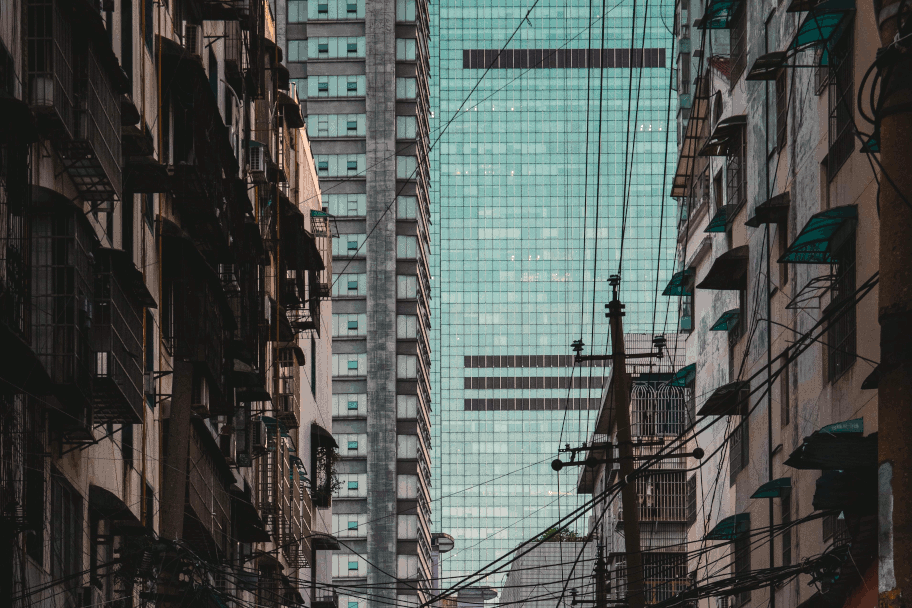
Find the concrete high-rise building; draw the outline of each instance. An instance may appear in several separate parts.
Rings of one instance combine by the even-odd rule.
[[[525,0],[442,0],[432,5],[432,143],[432,197],[434,314],[433,379],[435,418],[435,528],[453,535],[457,548],[440,558],[443,578],[470,573],[544,530],[581,503],[575,492],[576,471],[555,474],[548,465],[562,443],[581,444],[595,421],[606,366],[573,368],[571,342],[583,338],[586,354],[605,354],[608,326],[604,308],[611,295],[606,279],[620,269],[625,331],[648,333],[675,332],[678,318],[664,298],[655,299],[673,273],[675,209],[664,180],[673,167],[676,141],[670,91],[674,2],[610,1],[604,15],[602,0],[543,0],[534,4]],[[478,583],[498,587],[504,573]],[[585,516],[574,525],[577,532],[585,530]]]
[[[287,51],[286,64],[302,104],[327,211],[334,216],[340,238],[334,239],[332,289],[339,301],[332,316],[334,430],[342,448],[336,469],[340,486],[333,502],[334,528],[344,545],[334,560],[334,581],[347,585],[370,584],[371,593],[340,597],[343,607],[415,602],[430,573],[430,396],[429,299],[428,34],[428,9],[425,0],[288,0],[280,5]]]

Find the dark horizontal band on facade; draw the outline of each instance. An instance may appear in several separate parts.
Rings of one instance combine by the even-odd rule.
[[[598,410],[600,406],[600,399],[592,398],[588,399],[584,398],[513,398],[509,399],[464,399],[464,411],[537,411],[586,410]]]
[[[570,368],[574,367],[574,355],[505,355],[503,356],[464,356],[464,367],[469,368],[531,368],[554,367]],[[610,360],[583,362],[576,367],[610,367]]]
[[[570,386],[571,378],[566,376],[558,377],[554,376],[546,377],[514,377],[464,377],[464,389],[475,390],[504,389],[567,389],[571,388],[580,389],[602,389],[605,380],[600,377],[577,376],[572,378],[572,387]]]
[[[632,49],[616,49],[469,49],[463,50],[463,69],[509,69],[590,68],[666,68],[666,49],[662,48]]]

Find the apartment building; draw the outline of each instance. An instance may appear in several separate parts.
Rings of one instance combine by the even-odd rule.
[[[337,444],[332,435],[330,303],[333,224],[322,208],[320,186],[302,115],[276,37],[274,8],[263,0],[9,0],[0,12],[0,314],[0,454],[0,594],[17,606],[166,606],[234,604],[336,606],[330,580],[332,494],[337,484]]]
[[[676,300],[686,341],[686,360],[673,379],[694,393],[691,446],[705,449],[706,458],[688,464],[688,586],[676,599],[701,606],[818,606],[872,604],[877,600],[876,542],[877,376],[873,372],[880,354],[877,280],[879,240],[878,175],[873,170],[878,138],[863,116],[869,116],[866,75],[879,45],[875,16],[869,2],[683,0],[677,7],[675,30],[678,37],[679,155],[671,193],[679,202],[677,271],[663,294]]]
[[[423,0],[288,0],[278,3],[283,14],[290,80],[297,87],[323,193],[323,204],[338,228],[339,238],[333,241],[333,429],[340,442],[338,469],[341,486],[333,507],[334,526],[343,547],[333,558],[333,581],[355,589],[367,583],[370,594],[341,594],[344,608],[389,604],[415,604],[424,600],[432,569],[430,522],[430,286],[429,259],[428,4]]]

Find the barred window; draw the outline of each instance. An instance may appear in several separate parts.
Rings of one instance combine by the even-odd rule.
[[[730,483],[734,484],[738,474],[746,467],[750,460],[749,441],[749,420],[742,418],[733,418],[733,424],[740,425],[735,427],[731,434],[729,450],[730,452]]]
[[[829,55],[830,66],[829,79],[829,141],[828,164],[828,180],[832,180],[854,150],[854,110],[853,97],[854,85],[852,53],[853,49],[853,38],[850,25],[843,36],[837,41]]]
[[[637,492],[640,505],[640,521],[664,521],[675,522],[686,521],[686,502],[685,479],[683,472],[669,472],[648,475],[637,479]]]
[[[843,544],[849,541],[849,537],[845,519],[839,519],[836,514],[827,516],[822,519],[822,539],[824,542],[831,541],[835,545]]]
[[[686,486],[686,522],[689,527],[696,522],[697,512],[697,492],[696,475],[693,475],[687,479]]]
[[[727,201],[734,209],[738,209],[746,202],[746,141],[745,130],[742,126],[733,136],[728,148],[726,162],[727,192]]]
[[[856,342],[856,309],[854,303],[848,303],[847,309],[841,317],[831,324],[828,330],[828,377],[831,382],[839,378],[855,362]],[[835,279],[832,290],[832,299],[828,309],[837,307],[853,297],[856,289],[855,269],[856,253],[855,236],[853,232],[843,244],[837,247],[834,254],[838,261]]]
[[[735,14],[732,18],[730,24],[731,74],[730,81],[733,86],[737,83],[746,68],[747,52],[747,40],[746,33],[747,25],[746,2],[741,2]]]
[[[786,145],[787,133],[788,107],[787,80],[787,71],[781,69],[775,80],[776,92],[776,106],[777,146],[781,152]]]
[[[791,534],[791,528],[785,527],[792,522],[791,513],[791,492],[787,490],[783,493],[781,500],[781,522],[783,526],[782,539],[782,566],[790,566],[792,563],[791,556],[792,541]]]
[[[736,538],[733,544],[733,554],[734,576],[745,576],[751,571],[751,537],[749,532],[745,532]],[[750,590],[743,591],[734,596],[734,606],[740,606],[750,601]]]

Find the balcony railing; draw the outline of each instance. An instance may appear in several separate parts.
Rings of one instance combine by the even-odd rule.
[[[75,84],[73,63],[76,58],[73,52],[72,29],[70,22],[65,19],[56,0],[32,0],[28,6],[28,80],[30,105],[46,128],[67,138],[75,134]]]

